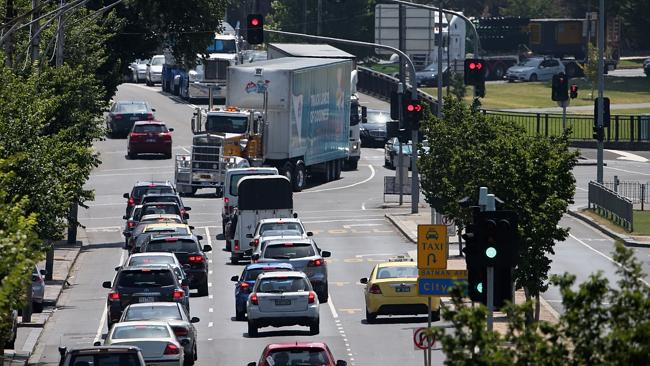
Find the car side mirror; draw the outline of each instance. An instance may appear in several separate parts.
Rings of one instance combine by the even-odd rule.
[[[254,261],[258,261],[260,257],[260,255],[256,253],[257,254],[253,254],[251,258]]]
[[[307,235],[308,237],[312,237],[314,235],[313,232],[309,231],[308,230]]]
[[[191,211],[191,207],[186,207],[188,206],[184,207],[184,210],[187,211]]]
[[[203,240],[203,236],[201,235],[196,235],[197,239],[199,240]]]
[[[184,213],[183,216],[183,218],[187,220],[187,219],[191,218],[190,217],[188,213]]]
[[[347,366],[347,362],[342,360],[338,360],[337,359],[336,364],[335,366]]]
[[[123,198],[127,199],[131,198],[130,197],[129,193],[124,193],[123,196]]]
[[[322,257],[325,258],[331,257],[331,252],[327,251],[322,251],[321,254]]]
[[[151,108],[152,113],[153,112],[156,112],[156,109],[155,108]]]
[[[297,213],[293,213],[293,218],[298,218],[298,214]]]
[[[101,342],[99,341],[97,341],[93,343],[93,346],[97,346],[95,347],[100,346],[101,346]]]
[[[211,245],[204,245],[203,247],[203,251],[205,252],[209,252],[213,250],[212,249]]]
[[[256,362],[250,362],[246,365],[249,366],[256,366]]]
[[[367,284],[368,282],[368,278],[362,278],[358,281],[362,284]]]
[[[58,349],[58,351],[61,357],[64,357],[67,351],[67,347],[63,346],[59,346]]]
[[[118,271],[123,267],[119,266],[116,266],[118,267],[114,267],[115,272],[116,271]]]
[[[121,217],[125,220],[127,220],[128,219],[126,215],[124,215]]]
[[[102,287],[105,288],[109,289],[112,288],[111,283],[111,281],[105,281],[102,283]]]
[[[41,269],[40,268],[39,273],[43,276],[47,275],[47,270],[43,269]]]
[[[187,279],[183,279],[181,282],[181,286],[189,286],[189,280]]]
[[[234,282],[238,282],[239,280],[239,276],[235,275],[231,277],[231,281]]]
[[[169,133],[170,132],[173,132],[174,130],[174,128],[168,128]]]
[[[195,227],[191,225],[187,226],[191,229],[189,230],[194,230],[195,228]]]
[[[246,238],[253,238],[253,234],[249,233],[247,235],[246,233]]]
[[[196,317],[192,317],[190,320],[190,323],[196,323],[200,322],[200,318]]]
[[[182,346],[186,346],[190,344],[190,340],[186,338],[185,338],[181,340],[180,343]]]

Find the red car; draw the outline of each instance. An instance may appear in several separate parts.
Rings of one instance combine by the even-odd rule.
[[[348,362],[340,360],[334,361],[334,358],[329,348],[325,343],[315,342],[297,342],[293,343],[282,343],[270,344],[266,346],[258,363],[251,362],[246,366],[283,366],[294,365],[317,366],[346,366]]]
[[[156,121],[139,121],[134,124],[132,129],[128,136],[128,140],[127,153],[129,158],[134,158],[139,154],[147,153],[150,154],[164,154],[165,158],[171,158],[172,144],[172,138],[171,134],[173,128],[168,129],[164,122]]]

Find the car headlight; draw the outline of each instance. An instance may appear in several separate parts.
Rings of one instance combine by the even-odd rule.
[[[198,73],[195,71],[193,70],[188,73],[189,79],[192,82],[198,80]]]

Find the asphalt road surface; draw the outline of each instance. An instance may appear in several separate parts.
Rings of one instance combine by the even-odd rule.
[[[211,244],[215,250],[209,254],[209,296],[191,298],[191,314],[201,319],[198,325],[198,365],[241,365],[258,360],[263,347],[268,343],[305,340],[324,341],[330,346],[336,358],[347,360],[350,365],[421,365],[422,353],[413,351],[412,329],[426,325],[426,317],[397,317],[381,319],[373,325],[365,323],[362,287],[357,281],[362,277],[367,277],[374,264],[416,248],[402,236],[384,218],[385,211],[382,207],[383,176],[395,173],[383,167],[383,153],[381,149],[364,148],[358,170],[343,173],[341,180],[311,186],[294,197],[295,209],[320,247],[333,253],[327,262],[329,267],[330,301],[320,305],[321,330],[319,335],[309,336],[307,327],[261,328],[259,338],[249,338],[246,332],[246,322],[234,321],[234,284],[228,280],[233,275],[239,275],[244,265],[229,265],[227,252],[222,251],[225,242],[215,239],[221,228],[220,215],[222,200],[214,198],[214,191],[199,191],[196,197],[183,199],[190,208],[190,222],[204,238],[203,244]],[[127,254],[121,248],[125,201],[122,196],[138,180],[173,180],[173,159],[151,158],[127,159],[125,139],[108,139],[95,144],[103,163],[93,174],[86,187],[96,191],[96,199],[87,210],[80,210],[80,221],[86,228],[87,240],[71,274],[70,287],[64,290],[56,310],[49,321],[30,360],[31,364],[54,365],[59,362],[57,346],[88,346],[106,335],[105,310],[107,291],[101,287],[102,281],[113,280],[114,268],[125,260]],[[568,271],[577,275],[580,282],[599,269],[612,279],[616,266],[608,258],[613,242],[577,220],[565,218],[560,225],[572,227],[572,236],[564,243],[558,244],[552,268],[553,274]],[[190,120],[194,107],[163,94],[159,87],[125,84],[118,89],[116,100],[147,100],[156,110],[156,116],[173,128],[174,153],[186,153],[191,143]],[[556,310],[562,311],[558,289],[551,288],[544,296]],[[576,168],[579,188],[590,175],[595,175],[595,167]],[[650,272],[650,250],[640,249],[636,253],[643,258],[646,273]],[[612,167],[623,166],[637,177],[647,176],[648,169],[633,169],[616,162]],[[434,365],[443,365],[443,353],[437,348],[433,354]],[[381,102],[363,97],[373,108],[382,107]]]

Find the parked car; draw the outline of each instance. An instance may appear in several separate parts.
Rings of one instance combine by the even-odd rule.
[[[235,289],[235,308],[236,320],[244,320],[246,312],[246,303],[258,276],[263,273],[277,271],[293,271],[293,266],[288,263],[268,263],[258,264],[254,263],[246,266],[240,276],[236,276],[231,277],[231,281],[236,282]]]
[[[32,274],[32,308],[33,312],[38,313],[42,312],[44,304],[43,305],[45,290],[45,286],[44,277],[47,273],[47,271],[43,269],[39,269],[38,266],[34,266]]]
[[[258,363],[252,362],[248,363],[247,366],[267,366],[290,365],[321,366],[347,366],[347,362],[342,360],[336,360],[329,348],[325,343],[317,342],[293,342],[289,343],[277,343],[267,345],[264,349]]]
[[[260,263],[288,262],[298,271],[303,271],[308,277],[310,282],[319,298],[319,302],[324,303],[328,302],[328,282],[326,258],[331,256],[330,251],[321,251],[311,239],[302,239],[294,240],[284,239],[274,240],[269,242],[261,253],[253,256],[253,259]]]
[[[384,147],[385,166],[390,168],[395,169],[398,163],[399,151],[399,141],[397,137],[393,137],[387,141]],[[402,143],[402,153],[404,159],[410,159],[412,152],[412,145],[410,141],[407,143]],[[410,170],[410,163],[407,163],[407,164]]]
[[[61,357],[59,362],[59,366],[69,366],[90,365],[94,366],[105,365],[117,365],[140,366],[146,366],[144,357],[139,347],[133,346],[96,346],[94,347],[89,347],[69,349],[66,347],[59,347],[59,352]]]
[[[387,140],[387,128],[386,123],[392,120],[390,116],[390,111],[386,111],[374,109],[368,109],[367,112],[366,118],[362,120],[360,127],[360,135],[362,146],[366,147],[373,146],[379,146],[384,145]]]
[[[10,312],[11,326],[10,332],[9,339],[7,339],[4,345],[3,344],[4,349],[13,349],[15,345],[15,341],[17,337],[18,319],[18,311],[16,310],[11,310]]]
[[[179,341],[168,323],[163,321],[128,321],[130,322],[117,323],[110,329],[104,342],[104,346],[121,345],[135,346],[141,349],[143,357],[147,365],[158,365],[183,366],[185,357],[184,350],[184,346],[190,342],[187,338]],[[120,362],[119,365],[126,365]]]
[[[163,65],[165,62],[165,55],[154,55],[150,61],[147,65],[146,74],[146,85],[152,86],[156,83],[161,83],[162,69]]]
[[[558,58],[538,57],[532,57],[534,58],[529,58],[507,69],[504,78],[509,81],[526,81],[551,80],[554,75],[565,72],[564,64]]]
[[[131,130],[136,121],[146,121],[154,120],[154,115],[155,109],[150,106],[146,101],[132,101],[122,100],[113,103],[106,117],[106,126],[109,137],[114,138],[118,136],[126,136]]]
[[[438,73],[438,65],[434,63],[425,67],[423,70],[416,72],[416,81],[418,87],[425,86],[433,87],[437,87],[438,83],[437,75]],[[449,69],[447,65],[443,63],[442,68],[442,75],[443,73],[442,85],[445,86],[449,83]]]
[[[362,278],[359,282],[366,285],[364,290],[366,317],[367,323],[374,323],[378,315],[406,315],[429,314],[428,298],[418,294],[417,280],[418,274],[417,262],[399,260],[376,264],[368,278]],[[440,320],[440,302],[438,297],[432,297],[432,320]]]
[[[248,337],[257,337],[259,328],[269,326],[278,327],[282,326],[297,325],[309,326],[311,335],[319,334],[319,300],[304,272],[293,271],[277,271],[259,275],[247,302],[248,330]]]
[[[127,217],[131,215],[131,211],[135,205],[139,204],[142,197],[146,194],[176,193],[176,190],[173,184],[169,181],[138,181],[133,187],[130,193],[124,193],[123,196],[127,200],[126,215]]]
[[[108,318],[109,328],[120,319],[123,311],[127,306],[133,303],[156,302],[162,301],[177,302],[185,305],[186,299],[185,292],[182,286],[172,268],[168,265],[158,265],[160,266],[134,267],[124,267],[120,268],[113,282],[109,281],[103,282],[102,286],[111,290],[107,296]]]
[[[645,59],[643,64],[644,72],[646,75],[646,76],[650,77],[650,58],[646,58],[648,59]]]
[[[185,353],[185,365],[193,365],[197,359],[197,332],[194,324],[201,320],[196,317],[191,317],[181,304],[164,302],[157,303],[133,304],[128,306],[125,310],[120,320],[120,323],[134,321],[163,321],[169,324],[179,342],[185,343],[184,349]]]
[[[145,81],[146,77],[147,64],[149,63],[149,59],[139,59],[131,63],[129,67],[132,72],[132,81],[136,83],[140,83]]]
[[[134,124],[131,131],[128,135],[127,150],[127,154],[130,159],[134,159],[140,154],[163,154],[166,159],[172,158],[172,136],[173,128],[167,128],[164,122],[156,121],[139,121]]]

